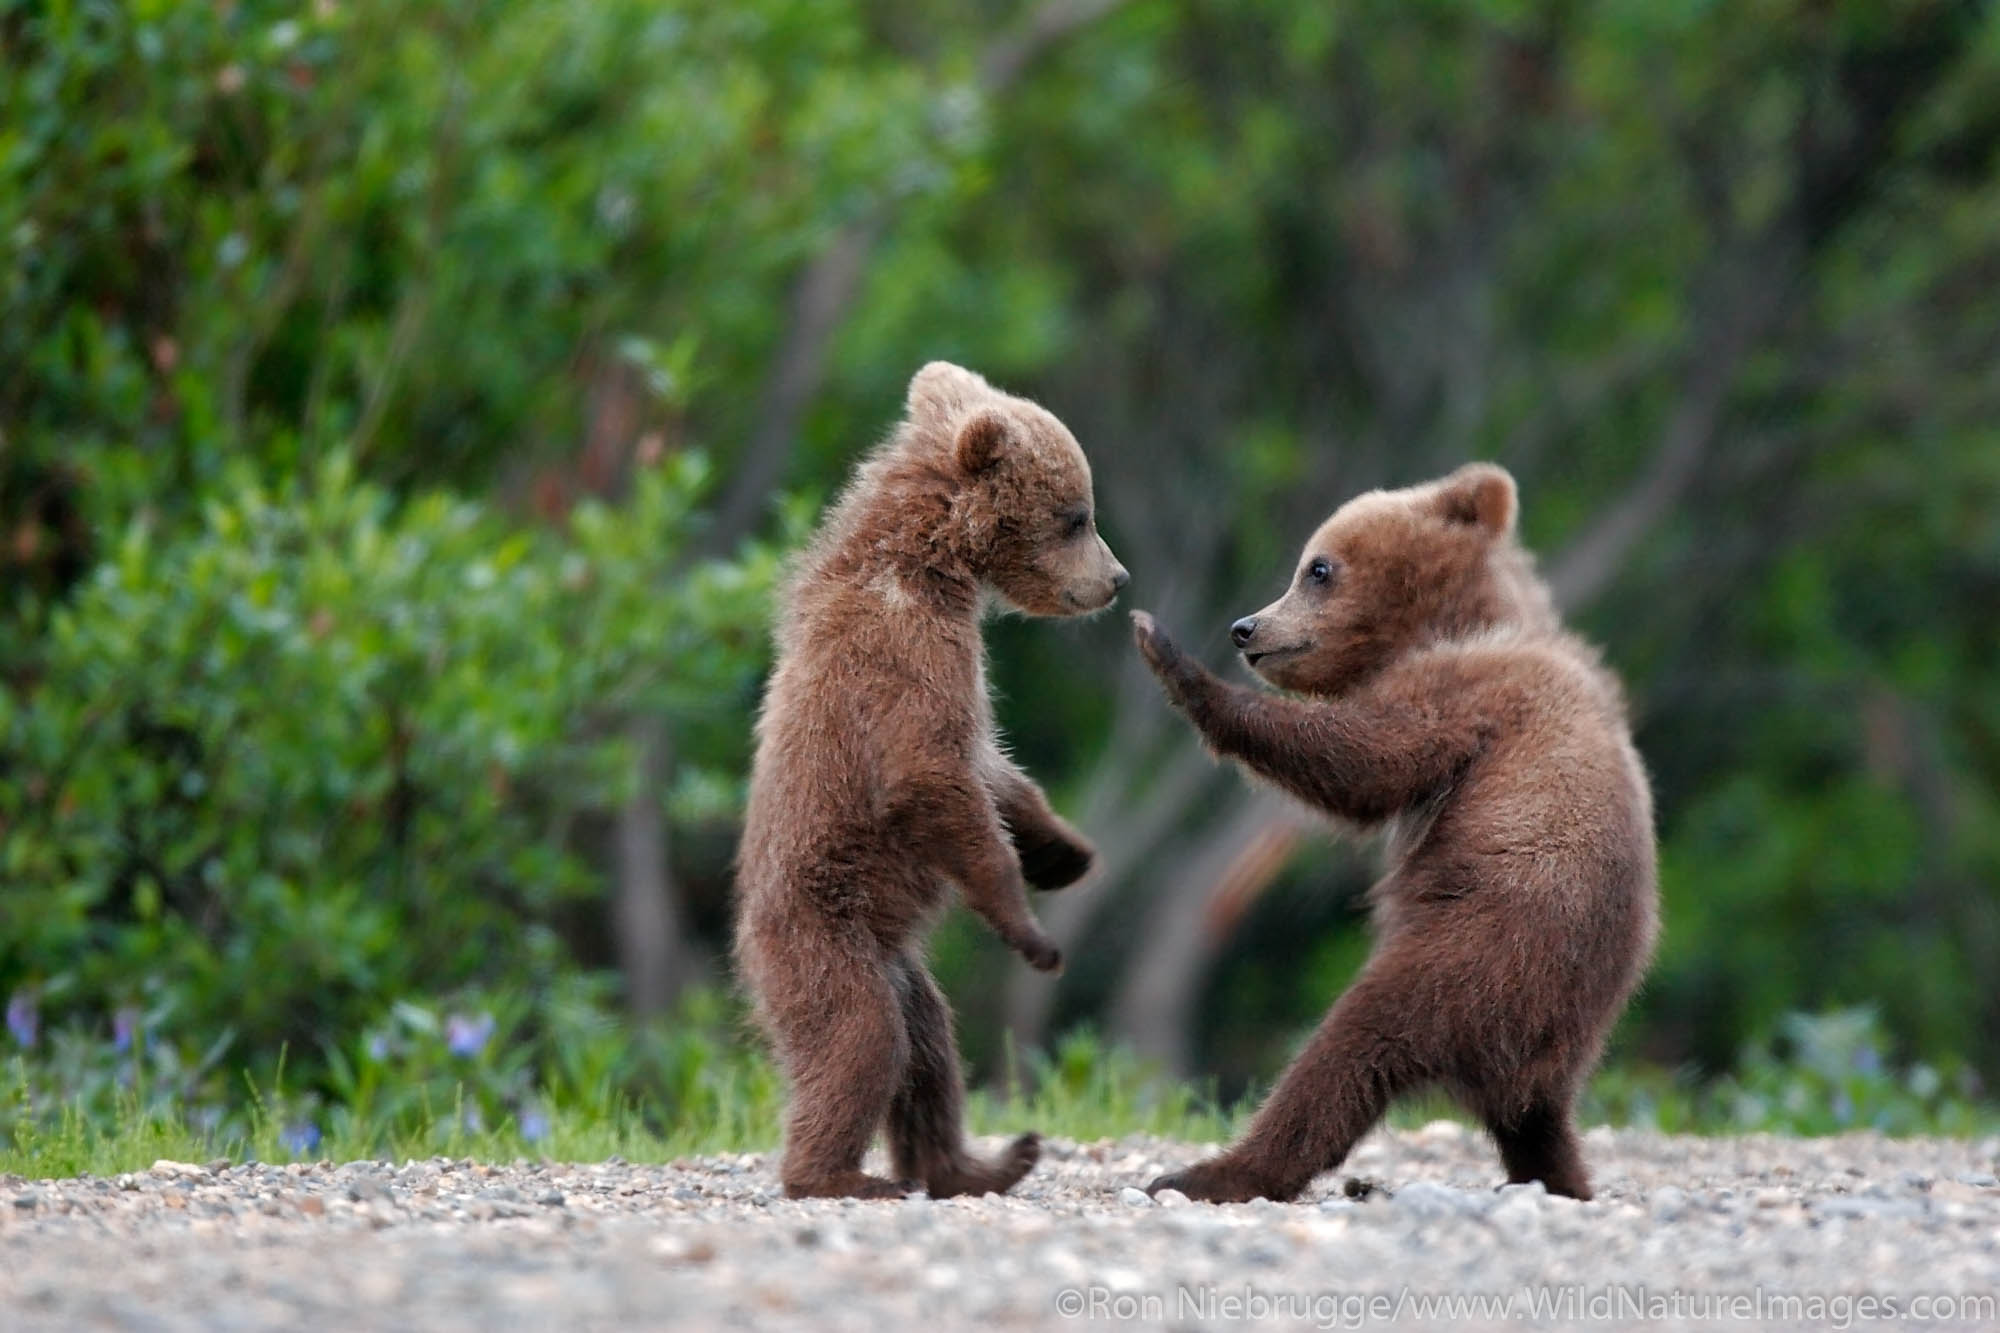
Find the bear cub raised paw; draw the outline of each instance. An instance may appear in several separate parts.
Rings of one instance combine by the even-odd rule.
[[[1396,1097],[1429,1085],[1447,1089],[1486,1123],[1512,1182],[1541,1180],[1551,1192],[1588,1200],[1591,1192],[1573,1122],[1573,1102],[1650,956],[1657,928],[1655,846],[1649,785],[1631,737],[1621,688],[1591,647],[1565,630],[1515,533],[1516,487],[1503,469],[1476,463],[1425,486],[1364,494],[1343,505],[1309,540],[1283,597],[1230,628],[1245,664],[1285,695],[1225,683],[1185,655],[1144,613],[1134,613],[1137,644],[1168,694],[1216,753],[1343,822],[1385,830],[1387,872],[1370,892],[1377,943],[1363,970],[1284,1074],[1243,1137],[1220,1156],[1151,1183],[1208,1201],[1288,1200],[1341,1161]]]
[[[1036,1164],[1039,1140],[1025,1134],[995,1161],[976,1156],[963,1142],[961,1076],[950,1011],[921,958],[922,940],[955,883],[964,901],[1036,969],[1058,970],[1061,955],[1030,914],[1025,888],[1060,889],[1088,871],[1095,853],[1003,752],[988,702],[980,621],[989,596],[1031,616],[1072,616],[1105,608],[1128,577],[1096,530],[1090,469],[1074,437],[1053,414],[942,361],[924,367],[910,382],[905,421],[860,467],[788,579],[776,632],[776,662],[761,712],[737,880],[736,962],[791,1085],[781,1176],[788,1196],[893,1197],[921,1187],[936,1196],[1006,1191]],[[862,1159],[878,1128],[886,1127],[894,1178],[865,1175]]]

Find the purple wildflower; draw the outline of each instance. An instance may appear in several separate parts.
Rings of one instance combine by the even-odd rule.
[[[281,1145],[295,1157],[304,1156],[317,1150],[323,1139],[319,1128],[312,1120],[293,1124],[280,1132],[279,1139]]]
[[[550,1135],[550,1123],[545,1113],[538,1109],[527,1109],[522,1112],[519,1118],[519,1130],[523,1139],[531,1143],[543,1141]]]
[[[113,1015],[113,1031],[114,1047],[117,1052],[123,1053],[131,1051],[140,1023],[140,1014],[136,1007],[125,1006],[118,1009]]]
[[[39,1027],[38,997],[33,990],[22,989],[15,992],[10,999],[6,1009],[6,1026],[22,1048],[33,1048],[37,1043]]]
[[[389,1041],[385,1034],[377,1033],[370,1036],[366,1045],[367,1052],[370,1058],[378,1062],[386,1061],[391,1053]]]
[[[471,1134],[481,1134],[484,1130],[483,1115],[477,1105],[471,1105],[464,1108],[461,1114],[461,1127],[464,1132]]]
[[[474,1057],[481,1052],[495,1029],[495,1020],[490,1012],[482,1012],[475,1019],[462,1014],[450,1014],[445,1025],[447,1047],[453,1055],[466,1058]]]

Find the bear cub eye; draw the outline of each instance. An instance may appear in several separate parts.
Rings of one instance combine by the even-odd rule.
[[[1308,565],[1305,571],[1305,581],[1311,584],[1324,586],[1332,582],[1335,572],[1334,563],[1323,557],[1315,557]]]
[[[1080,537],[1088,529],[1090,522],[1089,510],[1079,509],[1065,512],[1061,517],[1064,535],[1068,538]]]

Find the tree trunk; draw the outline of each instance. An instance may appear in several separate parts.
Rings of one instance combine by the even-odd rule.
[[[638,770],[631,796],[618,818],[615,929],[630,1011],[641,1018],[667,1011],[693,976],[694,958],[670,878],[667,827],[663,802],[670,763],[669,740],[659,719],[645,716],[632,724],[631,736]]]
[[[1178,1075],[1194,1068],[1192,1041],[1196,1006],[1209,965],[1243,909],[1282,870],[1314,821],[1305,810],[1267,790],[1245,792],[1237,809],[1166,884],[1149,916],[1111,1010],[1109,1035]]]

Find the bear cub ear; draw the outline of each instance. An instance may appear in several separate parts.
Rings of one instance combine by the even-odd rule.
[[[1486,463],[1474,463],[1463,466],[1443,480],[1436,498],[1437,509],[1448,522],[1470,526],[1477,525],[1491,535],[1498,536],[1512,530],[1518,510],[1517,489],[1511,475],[1502,467]]]
[[[955,454],[960,467],[966,474],[978,474],[994,464],[1008,447],[1011,429],[1006,416],[998,410],[982,409],[968,418],[960,428],[956,437]]]
[[[921,368],[910,381],[907,393],[907,410],[911,419],[921,424],[936,425],[954,421],[992,390],[986,381],[978,374],[946,361],[932,361]]]

